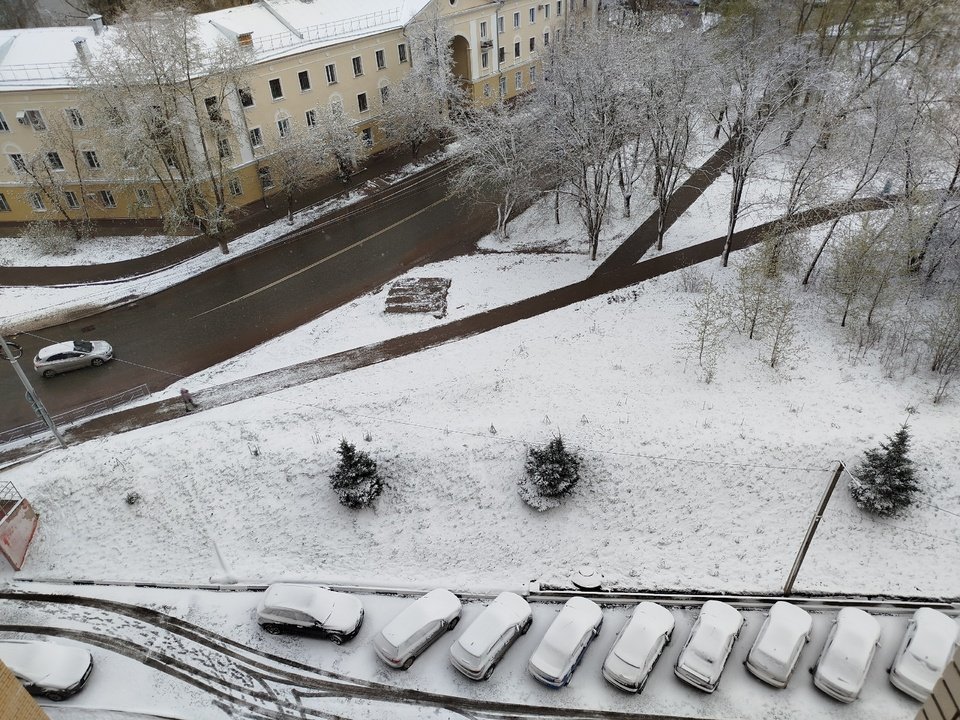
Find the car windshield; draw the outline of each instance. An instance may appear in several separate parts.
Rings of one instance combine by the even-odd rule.
[[[74,350],[85,353],[89,353],[93,351],[93,346],[92,342],[83,340],[74,341]]]

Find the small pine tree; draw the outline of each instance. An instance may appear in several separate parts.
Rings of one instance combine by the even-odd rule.
[[[555,507],[559,504],[559,498],[571,491],[580,478],[581,458],[574,452],[569,451],[565,448],[561,437],[557,436],[550,441],[545,448],[529,447],[525,468],[525,476],[518,489],[522,498],[533,507],[539,510]]]
[[[382,493],[383,485],[376,463],[365,451],[358,451],[354,445],[342,438],[338,451],[340,459],[335,471],[330,477],[332,486],[337,493],[340,503],[355,510],[367,506]]]
[[[850,485],[850,492],[854,500],[861,509],[883,517],[889,517],[910,505],[914,494],[919,490],[911,460],[907,456],[910,438],[906,423],[892,438],[888,436],[886,443],[881,442],[879,447],[865,451],[865,457]]]

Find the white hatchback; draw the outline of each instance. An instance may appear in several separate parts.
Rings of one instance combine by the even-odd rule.
[[[364,611],[360,600],[352,595],[317,586],[287,583],[275,583],[268,587],[257,608],[257,620],[264,630],[273,634],[292,632],[316,635],[329,639],[339,644],[356,636],[363,621]]]
[[[540,682],[553,687],[561,687],[568,684],[590,642],[598,635],[603,619],[602,611],[597,604],[583,597],[575,596],[568,600],[552,623],[528,662],[528,670]]]
[[[1,640],[0,645],[0,661],[9,668],[31,694],[44,696],[55,701],[63,700],[75,694],[83,687],[93,669],[93,661],[89,652],[83,648],[44,641],[24,640]]]
[[[812,631],[812,618],[804,609],[780,600],[772,606],[753,644],[745,662],[747,669],[758,678],[775,687],[782,688],[786,687],[798,661],[803,648],[810,639]]]
[[[488,606],[480,614],[450,648],[450,659],[454,667],[467,677],[476,680],[485,680],[491,676],[497,664],[516,639],[527,632],[532,622],[532,611],[528,603],[519,595],[509,592],[503,592]]]
[[[896,687],[917,700],[923,701],[932,693],[934,686],[960,643],[960,626],[948,616],[930,608],[920,608],[915,613],[905,633],[890,670],[889,680]]]
[[[813,669],[815,686],[836,700],[849,703],[857,699],[863,687],[881,637],[881,630],[878,621],[863,610],[848,607],[840,610],[816,665]]]
[[[675,623],[672,614],[666,609],[655,603],[645,601],[638,604],[629,620],[624,626],[604,662],[602,668],[602,673],[605,679],[616,687],[631,692],[638,692],[642,690],[657,660],[670,639]]]
[[[109,343],[99,340],[90,341],[84,340],[77,340],[59,343],[40,349],[33,361],[35,371],[48,378],[64,372],[88,366],[99,367],[113,358],[113,348]]]
[[[685,644],[680,653],[675,668],[675,674],[681,679],[706,692],[714,692],[718,686],[723,669],[743,624],[743,615],[731,606],[715,600],[705,602]]]
[[[457,596],[445,589],[435,589],[423,595],[406,608],[375,636],[373,642],[376,653],[384,663],[396,668],[408,669],[417,657],[431,645],[442,633],[455,627],[459,621],[461,610],[461,603]]]

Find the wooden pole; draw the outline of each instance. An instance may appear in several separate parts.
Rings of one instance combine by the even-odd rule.
[[[836,461],[837,466],[829,483],[822,496],[815,514],[811,520],[800,548],[783,589],[783,596],[791,595],[794,583],[806,554],[812,542],[813,536],[825,511],[830,498],[845,468],[843,461]]]

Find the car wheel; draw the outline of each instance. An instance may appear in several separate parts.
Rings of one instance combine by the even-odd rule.
[[[55,376],[56,374],[55,370],[51,369],[47,369],[43,371],[43,377],[47,378],[51,378]]]
[[[459,622],[460,617],[458,616],[457,616],[449,623],[447,628],[448,630],[452,630],[456,627]]]
[[[598,635],[603,624],[603,619],[602,617],[599,623],[598,623],[593,632],[594,638]]]
[[[261,626],[265,632],[275,635],[280,635],[283,631],[280,625],[273,624],[265,624]]]
[[[327,637],[335,644],[338,645],[342,645],[344,641],[344,637],[339,634],[332,634]]]
[[[45,697],[54,702],[59,702],[67,699],[71,695],[68,693],[64,693],[53,691],[48,692],[44,693]]]
[[[408,670],[412,665],[415,659],[416,659],[415,656],[412,656],[406,660],[402,665],[402,669],[404,670]]]
[[[520,629],[520,634],[526,634],[529,630],[532,624],[532,614],[523,624]]]
[[[104,360],[101,358],[94,358],[91,362],[92,366],[97,367],[101,366],[104,364]]]
[[[488,680],[492,675],[496,667],[497,663],[492,663],[491,665],[481,678],[481,680]]]

